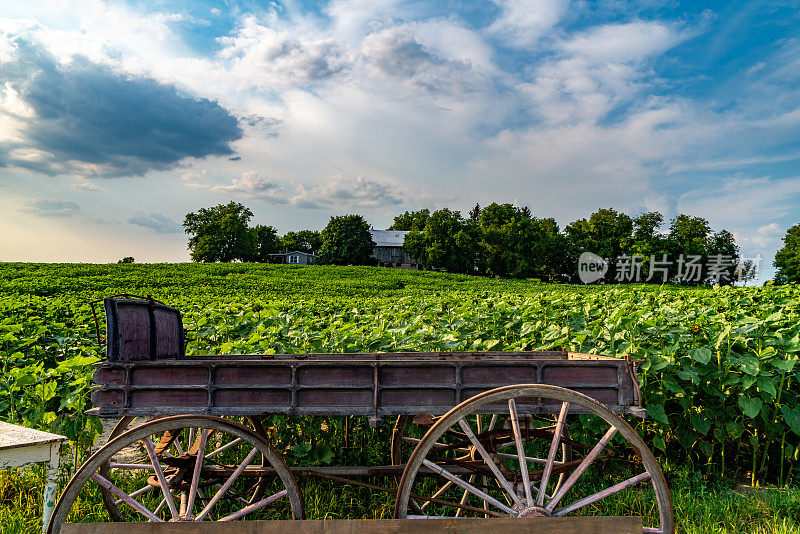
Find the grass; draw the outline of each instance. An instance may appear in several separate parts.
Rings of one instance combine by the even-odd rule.
[[[743,491],[725,482],[709,482],[685,469],[670,470],[667,465],[667,475],[670,480],[676,516],[679,526],[678,532],[688,534],[779,534],[800,533],[800,489],[765,489],[758,491]],[[386,493],[374,492],[357,487],[319,480],[306,480],[301,483],[305,497],[306,515],[309,519],[333,519],[350,518],[379,519],[392,517],[394,495]],[[41,493],[44,483],[44,470],[38,466],[19,470],[8,470],[0,473],[0,531],[4,534],[28,534],[39,531],[41,518]]]

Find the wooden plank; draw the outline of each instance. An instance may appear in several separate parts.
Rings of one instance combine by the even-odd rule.
[[[17,448],[32,445],[36,445],[67,440],[66,437],[20,426],[4,422],[0,422],[0,450]]]
[[[250,534],[283,534],[287,532],[302,532],[306,534],[501,534],[505,533],[528,534],[642,534],[641,517],[571,517],[567,518],[502,518],[490,519],[476,518],[445,520],[408,520],[330,520],[280,521],[247,521],[226,523],[198,522],[176,523],[128,523],[124,524],[104,523],[66,524],[60,531],[64,534],[148,534]]]

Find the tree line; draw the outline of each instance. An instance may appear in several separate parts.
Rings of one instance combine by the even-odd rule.
[[[373,248],[369,225],[361,215],[334,216],[323,231],[305,230],[295,231],[279,236],[277,231],[272,225],[249,225],[254,213],[241,203],[232,202],[222,204],[187,214],[183,223],[184,230],[189,236],[188,245],[192,262],[256,262],[269,263],[272,259],[271,255],[297,251],[316,254],[318,264],[353,265],[370,265]]]
[[[741,257],[732,233],[725,229],[713,230],[708,221],[702,217],[680,214],[667,221],[659,212],[647,212],[633,217],[610,208],[597,210],[589,216],[572,222],[561,229],[555,219],[536,217],[528,207],[494,203],[484,207],[477,205],[464,216],[458,211],[448,209],[407,211],[396,216],[389,229],[407,231],[403,249],[427,268],[474,275],[541,279],[546,281],[575,283],[579,281],[578,261],[586,251],[604,259],[608,273],[602,280],[606,282],[674,282],[691,285],[712,283],[722,285],[753,278],[755,271],[750,260]],[[187,214],[183,226],[188,235],[192,261],[203,262],[228,261],[270,262],[270,254],[299,251],[317,254],[317,264],[356,265],[374,264],[370,226],[362,215],[333,216],[322,231],[305,230],[279,235],[274,227],[263,225],[249,226],[253,213],[242,204],[231,202]],[[787,232],[786,245],[776,258],[779,282],[797,281],[800,274],[800,224]]]
[[[713,283],[731,284],[743,270],[738,248],[732,233],[723,229],[715,232],[705,218],[681,214],[670,220],[667,231],[662,231],[665,221],[663,215],[657,212],[649,212],[633,217],[610,208],[598,210],[588,217],[574,221],[561,230],[554,218],[536,218],[527,207],[494,203],[482,208],[477,204],[465,218],[459,212],[447,209],[410,211],[395,217],[392,229],[409,230],[404,246],[407,252],[427,266],[442,268],[455,272],[567,282],[578,282],[578,261],[582,253],[590,252],[607,261],[609,274],[605,278],[605,282],[640,281],[662,282],[675,281],[691,285],[707,283],[713,274]],[[617,276],[623,266],[629,271],[624,278]],[[692,270],[685,268],[690,261]]]

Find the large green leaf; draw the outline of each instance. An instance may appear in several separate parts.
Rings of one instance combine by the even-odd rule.
[[[760,411],[762,407],[763,403],[761,399],[756,397],[749,398],[744,396],[740,396],[738,400],[738,404],[742,410],[745,415],[750,418],[756,417]]]
[[[709,348],[705,347],[701,347],[690,350],[689,354],[691,358],[698,362],[702,364],[708,364],[711,360],[713,356],[712,352]]]
[[[781,406],[781,412],[783,416],[785,421],[789,427],[795,434],[800,435],[800,406],[791,407],[783,405],[785,406]]]

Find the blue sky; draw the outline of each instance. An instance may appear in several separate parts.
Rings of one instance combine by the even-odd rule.
[[[798,2],[736,2],[500,0],[486,2],[342,0],[329,2],[29,1],[4,0],[0,18],[0,260],[107,262],[131,255],[139,261],[184,261],[189,258],[180,224],[187,212],[231,200],[243,202],[255,212],[255,222],[274,225],[280,231],[323,227],[331,214],[362,213],[375,227],[386,227],[396,213],[422,207],[468,209],[476,203],[513,202],[565,224],[605,206],[633,214],[656,209],[669,218],[681,213],[705,216],[714,228],[733,230],[744,255],[763,255],[764,278],[785,229],[800,220],[800,11]]]

